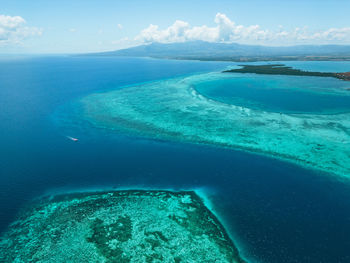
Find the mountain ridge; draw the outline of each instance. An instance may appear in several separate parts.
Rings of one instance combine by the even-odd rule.
[[[170,43],[153,43],[119,50],[96,53],[83,54],[85,55],[102,56],[121,56],[144,57],[175,59],[204,60],[242,61],[269,60],[350,60],[350,45],[306,45],[284,46],[273,46],[251,45],[247,45],[235,43],[216,43],[200,41],[191,41],[193,42]]]

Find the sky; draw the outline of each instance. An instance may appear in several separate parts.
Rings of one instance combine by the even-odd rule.
[[[279,46],[301,44],[350,44],[350,0],[245,0],[187,1],[179,0],[175,1],[103,0],[49,0],[0,0],[0,54],[15,53],[21,54],[30,53],[79,53],[115,50],[128,47],[155,42],[168,43],[200,40],[212,42],[220,42]]]

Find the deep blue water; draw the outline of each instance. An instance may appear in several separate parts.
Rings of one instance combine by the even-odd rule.
[[[184,189],[198,188],[205,189],[212,197],[213,204],[244,255],[259,262],[279,263],[284,262],[350,262],[350,183],[284,162],[252,154],[206,146],[165,142],[130,137],[122,134],[113,134],[77,124],[69,129],[55,126],[52,117],[56,109],[67,102],[94,91],[112,89],[120,86],[200,72],[219,70],[232,63],[197,62],[123,58],[29,57],[0,60],[0,226],[2,231],[13,220],[19,208],[29,200],[46,192],[65,189],[111,187],[144,187]],[[66,139],[65,135],[74,135],[80,139],[78,144]],[[333,66],[326,63],[325,68]]]

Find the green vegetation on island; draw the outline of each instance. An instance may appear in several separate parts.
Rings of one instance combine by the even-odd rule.
[[[125,191],[114,191],[60,195],[49,198],[43,198],[29,206],[0,239],[0,262],[116,262],[120,263],[133,262],[171,262],[175,263],[186,262],[244,262],[222,225],[204,204],[200,197],[193,191],[174,192],[170,191],[123,190]]]
[[[295,69],[291,67],[280,64],[269,64],[267,65],[239,65],[242,67],[237,69],[233,69],[222,71],[225,73],[252,73],[259,74],[278,75],[282,75],[305,76],[328,77],[332,77],[344,80],[350,81],[350,72],[343,73],[321,72],[308,71],[304,71],[299,69]]]

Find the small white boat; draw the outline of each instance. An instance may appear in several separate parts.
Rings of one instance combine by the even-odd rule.
[[[71,140],[76,142],[77,140],[78,142],[78,139],[73,137],[67,136],[67,138]]]

